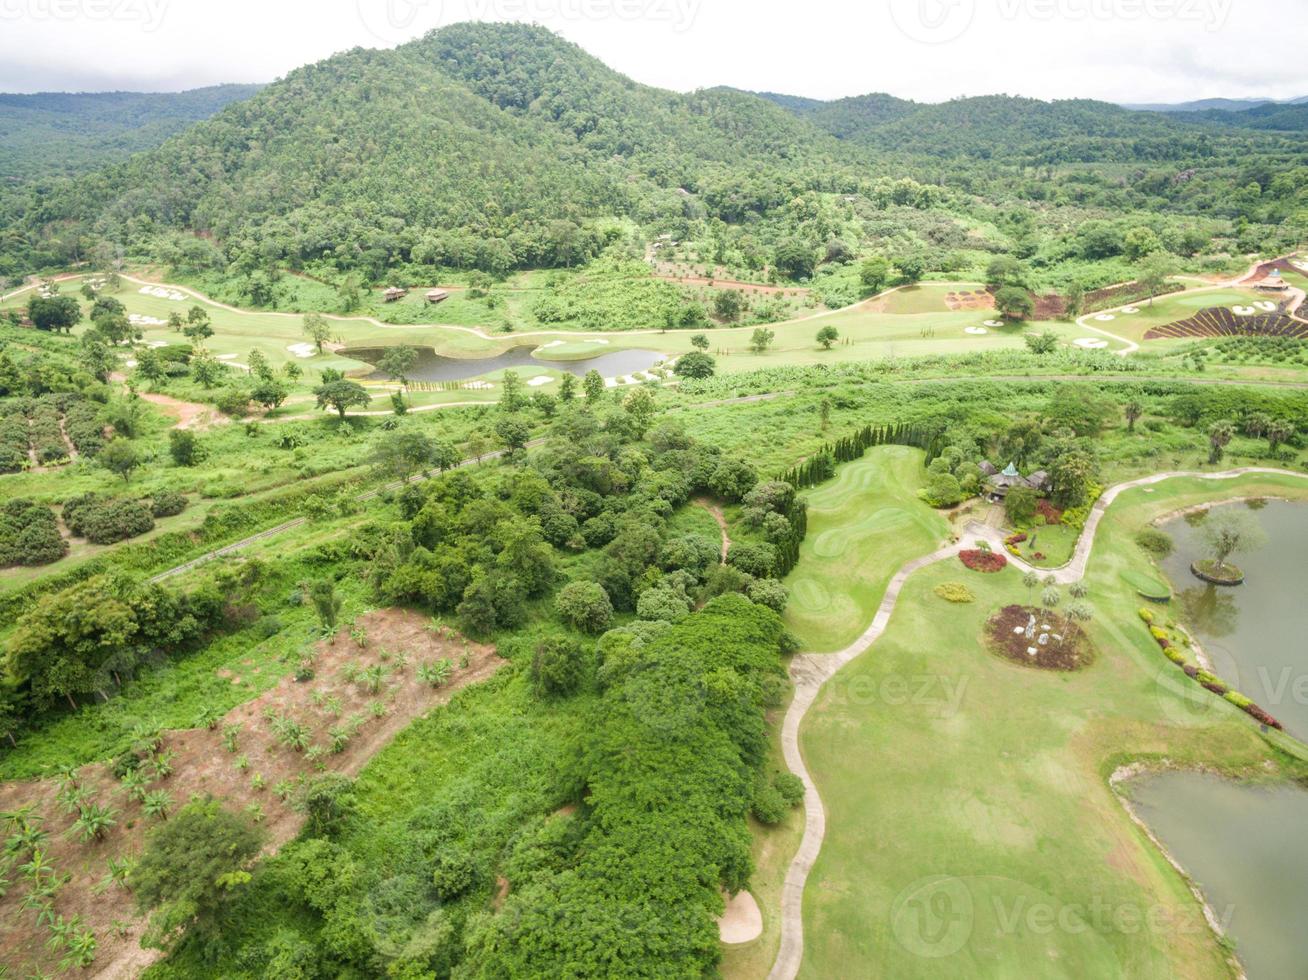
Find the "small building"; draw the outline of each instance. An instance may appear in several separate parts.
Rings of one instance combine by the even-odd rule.
[[[425,295],[425,299],[428,304],[438,304],[449,298],[450,293],[446,290],[438,288],[434,288],[427,291]]]
[[[983,483],[986,495],[993,501],[1002,501],[1013,487],[1024,487],[1043,494],[1049,481],[1048,472],[1040,470],[1023,477],[1011,461],[1001,472],[987,460],[983,460],[977,465],[983,477]]]
[[[388,303],[398,301],[407,295],[408,290],[402,287],[394,286],[386,289],[383,294],[384,301]]]
[[[1281,292],[1285,291],[1289,288],[1287,283],[1282,276],[1280,270],[1273,268],[1267,277],[1254,284],[1254,288],[1260,291],[1275,292]]]

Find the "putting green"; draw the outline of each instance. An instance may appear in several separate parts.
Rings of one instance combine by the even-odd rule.
[[[1170,586],[1155,577],[1136,570],[1129,570],[1122,573],[1122,579],[1139,594],[1146,598],[1156,600],[1166,600],[1171,598],[1172,592]]]
[[[785,619],[805,650],[826,651],[839,649],[854,641],[866,626],[890,576],[906,559],[931,550],[945,539],[947,524],[939,514],[915,499],[924,475],[921,451],[899,446],[873,447],[862,459],[841,465],[834,479],[807,494],[809,509],[808,534],[801,548],[801,561],[785,582],[791,593]]]

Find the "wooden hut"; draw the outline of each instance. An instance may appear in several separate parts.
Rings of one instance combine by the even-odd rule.
[[[1288,290],[1288,285],[1282,276],[1279,270],[1274,268],[1270,272],[1267,277],[1254,284],[1256,290],[1269,292],[1282,292]]]
[[[408,290],[403,287],[394,286],[386,289],[383,294],[384,301],[388,303],[397,301],[401,299],[406,295]]]
[[[437,304],[442,302],[448,298],[450,294],[446,289],[434,288],[426,292],[425,299],[428,304]]]

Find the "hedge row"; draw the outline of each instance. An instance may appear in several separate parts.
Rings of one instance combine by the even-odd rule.
[[[0,510],[0,566],[25,565],[29,566],[44,565],[64,557],[68,551],[67,542],[62,538],[54,514],[48,506],[26,499],[16,499],[6,502]]]

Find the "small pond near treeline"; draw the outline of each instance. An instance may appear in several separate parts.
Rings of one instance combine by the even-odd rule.
[[[1232,558],[1246,574],[1245,584],[1233,587],[1214,586],[1196,579],[1189,567],[1193,560],[1206,557],[1200,524],[1179,517],[1161,526],[1175,541],[1175,551],[1162,565],[1176,591],[1174,615],[1190,630],[1213,662],[1215,673],[1263,707],[1298,738],[1308,739],[1308,504],[1272,500],[1251,512],[1268,536],[1265,546]],[[1219,506],[1245,508],[1247,504],[1238,502]]]
[[[1226,934],[1236,942],[1236,952],[1251,980],[1277,980],[1308,975],[1308,929],[1304,928],[1308,891],[1308,790],[1292,784],[1261,785],[1241,782],[1202,772],[1172,771],[1131,778],[1125,788],[1135,811],[1199,886]],[[1196,928],[1200,923],[1179,915],[1171,927]]]
[[[446,382],[468,380],[496,370],[530,367],[554,369],[581,377],[593,369],[606,378],[618,377],[649,369],[670,355],[648,350],[628,349],[602,353],[588,358],[573,360],[551,360],[533,355],[538,348],[524,345],[513,347],[497,355],[480,358],[452,358],[436,354],[431,347],[417,347],[417,363],[407,377],[413,381]],[[341,352],[344,356],[375,365],[384,354],[386,348],[372,347],[347,348]],[[379,370],[369,375],[369,379],[386,380],[388,376]]]

